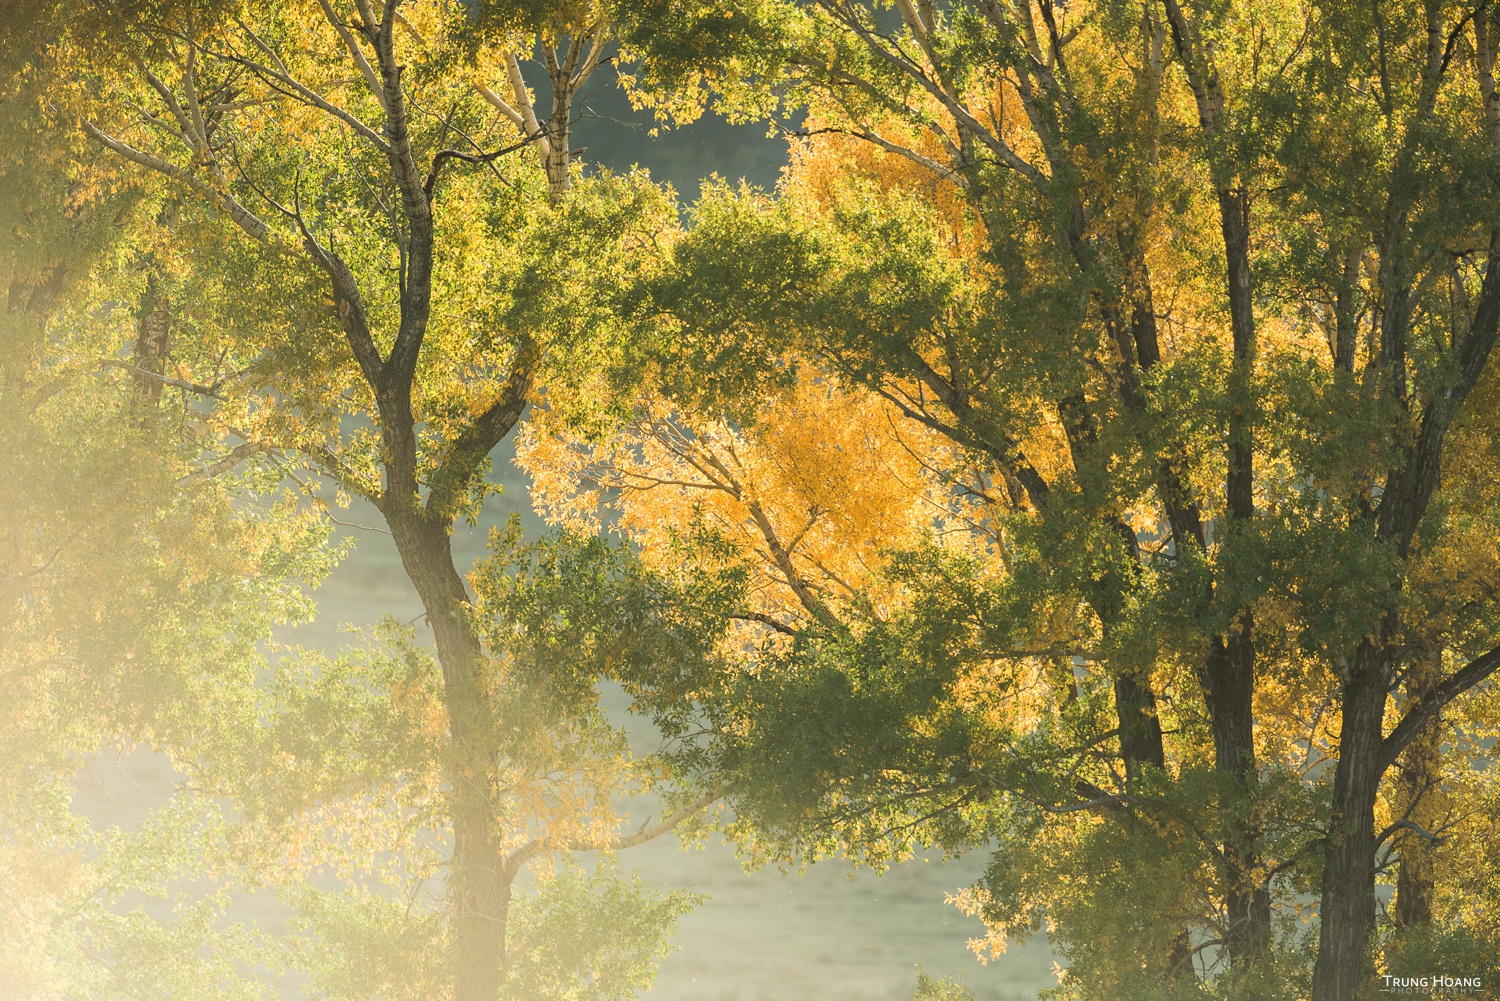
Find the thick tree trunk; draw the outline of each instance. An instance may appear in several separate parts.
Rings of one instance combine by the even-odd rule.
[[[1231,800],[1224,805],[1226,814],[1221,872],[1226,908],[1226,950],[1233,965],[1264,955],[1271,942],[1270,894],[1259,873],[1261,828],[1253,815],[1257,768],[1254,740],[1253,694],[1254,690],[1254,645],[1246,624],[1246,629],[1216,641],[1207,661],[1208,697],[1217,771],[1231,779]]]
[[[555,201],[561,201],[570,190],[571,183],[569,142],[570,138],[569,125],[565,114],[560,121],[555,117],[550,121],[549,136],[550,142],[544,158],[550,197]]]
[[[1354,668],[1342,686],[1342,728],[1320,902],[1320,938],[1313,982],[1313,1001],[1353,1001],[1369,975],[1368,948],[1375,921],[1376,903],[1374,892],[1376,843],[1375,808],[1382,771],[1382,739],[1388,687],[1385,652],[1367,640],[1357,652]]]
[[[1121,676],[1114,681],[1114,692],[1120,735],[1120,745],[1128,785],[1139,775],[1142,765],[1149,765],[1162,770],[1165,766],[1163,736],[1157,712],[1156,697],[1150,686],[1133,676]]]
[[[486,739],[490,726],[479,674],[482,658],[481,646],[463,617],[469,594],[453,565],[450,538],[446,526],[414,512],[392,512],[387,518],[405,569],[423,602],[442,668],[453,752],[449,777],[452,798],[453,854],[448,880],[453,932],[455,1001],[496,1001],[505,965],[506,931],[512,876],[503,865],[499,817],[494,793],[496,781],[491,742]]]
[[[1156,697],[1148,682],[1129,675],[1116,678],[1114,685],[1115,702],[1120,735],[1120,748],[1125,767],[1127,788],[1135,787],[1145,765],[1160,770],[1165,769],[1165,750]],[[1178,979],[1193,976],[1193,954],[1189,935],[1185,929],[1174,937],[1165,957],[1167,974]]]

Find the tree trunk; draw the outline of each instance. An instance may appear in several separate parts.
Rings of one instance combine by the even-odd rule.
[[[1148,683],[1144,683],[1135,676],[1121,676],[1114,681],[1114,692],[1120,735],[1120,748],[1126,771],[1127,786],[1138,776],[1143,765],[1151,765],[1158,769],[1165,768],[1164,745],[1155,696]]]
[[[133,363],[143,371],[164,374],[170,346],[170,314],[169,301],[156,274],[152,273],[148,277],[137,314],[137,337],[133,349]],[[162,382],[139,373],[135,378],[138,396],[152,404],[158,402],[162,389]]]
[[[1342,728],[1320,902],[1320,940],[1313,981],[1312,1001],[1353,1001],[1369,976],[1368,948],[1377,910],[1374,892],[1376,842],[1375,807],[1382,770],[1383,723],[1387,696],[1386,653],[1367,639],[1357,651],[1354,668],[1342,685]]]
[[[1403,751],[1399,760],[1398,796],[1396,806],[1398,817],[1405,817],[1428,833],[1434,830],[1445,806],[1444,797],[1440,788],[1442,725],[1439,717],[1426,726]],[[1434,865],[1433,860],[1434,844],[1420,833],[1404,829],[1395,835],[1394,846],[1398,860],[1396,893],[1392,913],[1393,922],[1400,927],[1429,923],[1433,916]],[[1410,705],[1431,691],[1441,678],[1441,653],[1412,666],[1405,683],[1406,704]]]
[[[499,815],[494,793],[497,779],[491,746],[489,712],[478,674],[484,658],[480,644],[464,618],[469,595],[453,565],[450,536],[445,525],[409,511],[386,515],[404,567],[421,598],[434,638],[442,671],[453,753],[449,766],[454,843],[449,878],[449,897],[452,914],[455,1001],[496,1001],[504,971],[511,875],[503,865]]]
[[[545,158],[545,168],[548,179],[550,197],[555,201],[560,201],[567,195],[571,185],[570,167],[569,134],[568,124],[565,118],[560,122],[554,119],[549,130],[550,143]]]
[[[1262,831],[1253,814],[1255,789],[1258,777],[1254,740],[1253,692],[1255,646],[1246,628],[1215,642],[1207,661],[1208,698],[1217,772],[1231,779],[1230,801],[1226,803],[1221,874],[1226,910],[1226,949],[1232,965],[1263,956],[1271,942],[1270,892],[1260,877],[1259,841]]]
[[[1228,804],[1222,865],[1227,916],[1226,947],[1232,966],[1259,959],[1269,949],[1271,938],[1270,896],[1260,874],[1260,826],[1252,814],[1258,777],[1254,737],[1254,699],[1256,656],[1253,616],[1248,608],[1242,608],[1228,634],[1215,639],[1206,667],[1217,771],[1232,778],[1235,802]],[[1229,441],[1226,484],[1226,505],[1231,532],[1254,517],[1253,413],[1250,406],[1252,377],[1256,351],[1252,277],[1249,258],[1251,229],[1249,194],[1243,187],[1222,189],[1218,196],[1226,260],[1233,352],[1230,385]]]
[[[1126,675],[1116,679],[1114,685],[1115,702],[1120,734],[1119,741],[1125,768],[1127,789],[1135,786],[1143,768],[1146,764],[1162,771],[1165,767],[1164,743],[1155,694],[1149,684],[1134,676]],[[1187,978],[1193,975],[1193,954],[1189,933],[1184,929],[1174,937],[1165,957],[1168,975],[1175,978]]]

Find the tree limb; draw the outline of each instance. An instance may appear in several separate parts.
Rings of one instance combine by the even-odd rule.
[[[462,431],[455,437],[431,479],[431,489],[426,504],[427,513],[449,518],[456,499],[468,486],[491,450],[510,433],[524,411],[534,380],[538,359],[536,346],[528,340],[517,346],[510,376],[498,396]]]
[[[119,359],[103,359],[100,363],[101,367],[113,367],[122,369],[142,378],[150,379],[167,386],[184,390],[202,396],[220,400],[224,398],[217,392],[218,386],[208,386],[164,375]]]
[[[326,19],[335,29],[343,41],[352,58],[360,70],[373,96],[383,111],[385,107],[384,96],[379,77],[371,66],[347,24],[338,19],[328,0],[319,0]]]
[[[291,96],[343,122],[383,154],[390,155],[391,147],[381,136],[350,111],[334,104],[292,76],[273,49],[243,22],[238,22],[241,29],[276,65],[276,70],[248,57],[233,53],[225,53],[224,58],[243,66],[268,82],[274,81],[292,90]]]
[[[174,164],[131,146],[103,132],[86,118],[80,118],[80,127],[89,137],[124,158],[186,185],[214,204],[224,209],[241,229],[258,241],[267,242],[273,233],[270,227],[230,194],[211,185]]]
[[[259,443],[246,443],[236,447],[223,457],[208,465],[175,481],[175,485],[181,486],[198,480],[213,478],[233,468],[251,456],[270,452],[272,447]]]
[[[525,864],[545,851],[559,849],[578,852],[593,851],[617,852],[645,843],[673,830],[690,817],[704,810],[722,796],[722,792],[716,792],[703,796],[670,815],[653,827],[644,826],[631,835],[600,842],[538,838],[526,843],[506,857],[502,865],[505,872],[513,875]]]
[[[751,611],[741,611],[733,613],[729,616],[731,619],[757,622],[785,635],[794,637],[798,635],[798,631],[767,614]]]
[[[1439,712],[1452,700],[1487,679],[1500,665],[1500,646],[1496,646],[1473,660],[1434,687],[1416,701],[1392,731],[1381,742],[1380,772],[1393,765],[1402,751]]]

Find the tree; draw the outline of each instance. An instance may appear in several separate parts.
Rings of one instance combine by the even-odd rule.
[[[764,822],[814,844],[866,846],[933,813],[968,819],[977,802],[1027,803],[1031,836],[1047,816],[1095,812],[1111,833],[1085,858],[1117,867],[1159,832],[1176,830],[1215,876],[1211,900],[1162,899],[1149,954],[1120,961],[1169,978],[1207,945],[1223,947],[1243,991],[1265,990],[1276,900],[1285,909],[1305,878],[1320,885],[1320,939],[1311,993],[1320,1001],[1354,997],[1367,977],[1381,846],[1416,825],[1406,804],[1380,829],[1390,768],[1450,703],[1496,668],[1494,604],[1475,590],[1453,600],[1455,568],[1481,589],[1494,567],[1453,561],[1482,551],[1493,493],[1458,486],[1489,449],[1484,390],[1500,311],[1500,279],[1487,264],[1495,242],[1494,20],[1488,5],[1432,4],[1413,9],[1155,4],[857,4],[757,4],[721,14],[750,24],[717,49],[710,16],[652,36],[664,54],[713,52],[698,77],[755,113],[771,91],[807,111],[808,144],[779,204],[710,191],[641,312],[660,330],[639,418],[603,447],[532,444],[534,468],[557,470],[558,516],[584,508],[605,485],[649,554],[674,518],[703,517],[755,571],[744,682],[722,697],[747,707],[721,735],[722,768],[740,778],[742,816],[761,782]],[[975,729],[942,730],[927,714],[960,713],[982,667],[1042,701]],[[908,515],[894,533],[878,510],[927,511],[949,557],[927,556]],[[882,459],[851,472],[830,427],[869,407],[848,426]],[[996,923],[1023,930],[1045,911],[1001,905],[989,897]],[[799,735],[811,713],[843,739]],[[1100,680],[1113,702],[1111,723],[1097,718]],[[1331,740],[1332,776],[1313,762]]]
[[[308,613],[301,582],[315,582],[333,563],[325,524],[266,483],[263,473],[217,478],[206,471],[216,457],[192,431],[191,412],[162,397],[168,375],[161,354],[124,361],[118,350],[152,328],[158,345],[167,340],[160,308],[138,309],[142,297],[160,304],[162,269],[141,267],[161,237],[159,201],[78,142],[61,141],[39,109],[47,84],[23,66],[51,24],[9,35],[0,105],[8,141],[0,165],[6,195],[0,207],[0,281],[8,294],[0,323],[0,416],[7,430],[0,451],[6,473],[0,522],[0,679],[7,707],[0,721],[0,891],[5,897],[0,978],[15,997],[135,996],[170,988],[179,997],[243,997],[232,962],[252,956],[244,941],[213,927],[223,904],[216,894],[177,893],[172,913],[121,912],[128,894],[163,895],[174,882],[214,870],[219,812],[193,793],[180,793],[138,831],[96,831],[70,810],[71,780],[84,763],[116,748],[182,749],[206,722],[233,712],[260,663],[255,650],[272,628]],[[181,362],[202,362],[188,350],[177,352]]]
[[[269,850],[321,801],[342,824],[335,842],[366,822],[415,854],[389,877],[414,895],[437,863],[414,847],[412,831],[451,830],[447,921],[418,913],[395,920],[377,893],[356,917],[310,901],[307,919],[353,941],[416,941],[422,970],[441,969],[421,987],[467,1001],[542,989],[550,976],[606,997],[639,981],[685,897],[655,903],[600,874],[544,884],[563,895],[524,905],[542,922],[577,912],[566,894],[593,893],[617,915],[596,928],[619,934],[613,979],[581,954],[572,972],[545,972],[547,951],[512,921],[512,889],[523,871],[542,871],[559,852],[622,848],[673,829],[714,799],[693,800],[644,833],[616,836],[610,794],[651,784],[662,774],[654,762],[632,762],[594,707],[560,719],[540,714],[548,678],[518,694],[512,674],[526,633],[486,625],[451,553],[451,531],[484,500],[489,453],[514,427],[540,384],[586,383],[613,345],[612,297],[648,256],[673,207],[645,176],[581,178],[569,152],[574,96],[603,59],[618,10],[606,5],[388,3],[340,8],[322,1],[267,9],[188,2],[46,10],[57,28],[38,66],[49,74],[51,107],[74,122],[91,147],[162,191],[177,287],[146,280],[134,361],[118,363],[153,399],[161,385],[194,399],[180,406],[207,455],[200,477],[287,476],[318,506],[315,476],[378,509],[425,608],[436,651],[435,665],[397,631],[385,632],[369,652],[327,662],[305,655],[269,688],[242,690],[241,714],[201,733],[184,752],[212,788],[236,794]],[[360,978],[363,954],[333,946],[307,961]],[[532,53],[545,65],[551,111],[542,111],[522,72]],[[340,744],[350,720],[362,720],[375,746]],[[386,790],[398,816],[370,818],[371,790]],[[375,878],[369,854],[339,871],[350,878]],[[634,907],[647,918],[639,935],[619,915]]]

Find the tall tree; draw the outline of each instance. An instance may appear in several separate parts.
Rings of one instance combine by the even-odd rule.
[[[531,716],[541,709],[507,693],[514,653],[498,639],[489,646],[450,542],[455,523],[474,517],[488,490],[489,453],[519,422],[544,373],[556,385],[589,380],[588,360],[611,352],[611,297],[650,250],[672,207],[644,175],[581,179],[569,150],[575,97],[605,56],[617,10],[610,6],[317,2],[271,8],[207,3],[96,4],[67,13],[47,55],[62,105],[94,148],[169,190],[182,264],[190,276],[176,301],[148,276],[130,373],[152,396],[157,383],[197,396],[193,413],[204,439],[221,444],[204,475],[228,475],[246,462],[267,463],[296,480],[298,466],[378,509],[423,605],[436,650],[447,746],[426,752],[440,767],[440,813],[422,815],[451,830],[447,935],[454,998],[487,1001],[514,989],[529,947],[512,921],[512,890],[520,874],[564,851],[620,848],[670,830],[713,799],[691,802],[645,832],[620,837],[610,830],[610,793],[659,773],[587,728],[576,754],[547,741],[565,742],[569,724]],[[329,673],[323,695],[359,706],[360,671],[398,705],[426,689],[391,667],[411,660],[405,653]],[[189,336],[196,338],[197,366],[178,358],[165,376],[166,351]],[[306,718],[306,697],[282,693],[267,712]],[[315,799],[353,778],[342,779],[291,785]],[[540,99],[524,78],[533,63],[541,63],[549,91]],[[191,310],[195,329],[166,332],[173,313]],[[246,793],[247,764],[220,777]],[[639,945],[651,956],[661,941],[648,935]],[[596,976],[596,991],[627,989]],[[308,768],[328,763],[318,750]]]
[[[736,464],[802,406],[752,389],[807,365],[837,393],[873,392],[903,421],[949,439],[964,463],[921,461],[944,482],[992,506],[975,531],[1004,524],[989,570],[1037,611],[1080,602],[1070,648],[1110,681],[1115,723],[1084,735],[1084,750],[1113,739],[1122,781],[1063,788],[991,783],[1039,809],[1184,824],[1216,871],[1213,910],[1188,918],[1193,947],[1223,946],[1234,976],[1259,977],[1272,944],[1274,880],[1284,905],[1310,854],[1322,856],[1316,999],[1351,998],[1367,976],[1381,845],[1414,825],[1409,815],[1378,825],[1390,767],[1445,706],[1494,671],[1494,607],[1484,599],[1456,608],[1424,567],[1457,536],[1484,545],[1448,514],[1460,501],[1487,510],[1493,499],[1441,490],[1444,472],[1473,458],[1445,452],[1454,425],[1478,417],[1470,398],[1490,365],[1500,288],[1490,263],[1496,190],[1490,7],[1436,3],[1414,8],[1200,4],[859,4],[760,4],[720,15],[749,21],[729,45],[708,15],[648,40],[670,54],[713,52],[721,61],[697,70],[728,102],[765,100],[761,84],[807,111],[808,150],[778,208],[716,194],[676,250],[677,276],[656,287],[664,362],[631,448],[599,466],[538,457],[635,497],[707,490],[742,505],[723,518],[751,535],[744,552],[796,605],[748,612],[826,670],[850,675],[842,698],[890,706],[897,695],[852,679],[872,669],[838,636],[906,618],[901,601],[810,548],[832,505],[797,499],[770,471],[796,467],[781,457],[742,483]],[[1193,732],[1208,741],[1213,809],[1205,817],[1177,801],[1177,819],[1148,793],[1152,771],[1181,779],[1202,767]],[[1281,812],[1289,787],[1329,796],[1332,820],[1315,838],[1287,836],[1318,821]],[[988,782],[959,746],[948,760],[957,812]],[[825,792],[855,815],[883,796],[828,778]],[[856,754],[867,774],[902,773],[910,744],[897,742],[888,759]],[[1310,718],[1287,711],[1287,684],[1327,704]],[[1310,764],[1334,732],[1332,776]],[[1389,695],[1406,678],[1414,687],[1397,719]],[[770,496],[806,513],[778,521]],[[953,498],[929,500],[935,517],[953,517]],[[794,690],[819,672],[806,666],[786,675]],[[1129,824],[1121,823],[1117,860],[1133,849]],[[884,746],[856,726],[847,746]],[[1171,754],[1161,717],[1184,730]],[[922,800],[943,786],[923,771]],[[1187,955],[1166,943],[1163,969]]]

